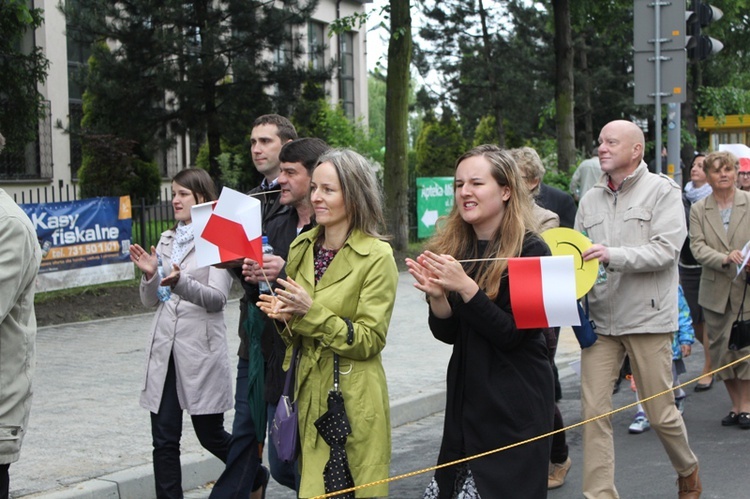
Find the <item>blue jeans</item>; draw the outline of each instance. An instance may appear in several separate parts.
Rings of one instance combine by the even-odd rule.
[[[261,486],[264,475],[260,469],[259,440],[255,430],[248,403],[248,359],[238,359],[235,397],[235,412],[229,452],[226,462],[226,468],[213,487],[210,498],[220,499],[237,498],[247,499],[252,491]]]
[[[301,478],[296,461],[292,463],[288,463],[279,459],[275,446],[270,440],[267,445],[269,466],[271,474],[275,481],[284,486],[292,490],[298,491]],[[274,417],[277,405],[271,404],[267,404],[267,418],[269,429]]]
[[[181,499],[183,495],[181,479],[180,446],[183,410],[180,406],[177,394],[174,358],[170,356],[166,379],[158,413],[151,413],[151,421],[153,445],[153,460],[156,495],[158,499]],[[191,416],[193,427],[201,445],[221,460],[226,463],[231,436],[223,429],[224,417],[222,412],[217,414],[199,415]]]

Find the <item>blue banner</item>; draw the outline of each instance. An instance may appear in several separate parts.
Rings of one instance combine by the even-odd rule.
[[[132,235],[132,214],[129,196],[92,198],[76,201],[20,205],[35,226],[43,255],[37,286],[37,291],[47,291],[134,278],[134,269],[129,257],[129,251]]]

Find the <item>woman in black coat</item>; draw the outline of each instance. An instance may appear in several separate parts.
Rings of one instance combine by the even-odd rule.
[[[415,286],[426,293],[430,306],[429,325],[436,339],[454,345],[447,376],[447,400],[443,438],[438,462],[444,463],[492,450],[550,432],[553,426],[554,400],[553,377],[542,329],[517,329],[512,313],[507,274],[507,257],[550,255],[548,247],[536,234],[530,196],[511,156],[496,146],[484,145],[473,149],[458,159],[455,177],[455,201],[453,210],[424,253],[415,260],[407,259],[409,270],[416,280]],[[440,469],[425,493],[426,498],[454,498],[461,493],[467,498],[492,497],[533,499],[546,497],[550,439],[546,438],[458,465]]]

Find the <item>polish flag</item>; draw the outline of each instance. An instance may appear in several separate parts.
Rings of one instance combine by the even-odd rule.
[[[257,261],[262,261],[261,233],[262,235],[260,201],[256,199],[229,188],[225,187],[216,203],[205,203],[194,206],[191,212],[195,225],[196,241],[196,249],[199,266],[210,265],[218,263],[247,257]],[[214,208],[209,212],[207,206]]]
[[[197,266],[201,267],[213,265],[242,258],[242,256],[223,249],[200,236],[203,232],[210,218],[218,201],[212,201],[196,205],[191,208],[191,216],[194,227],[195,239],[195,248],[196,252]]]
[[[510,258],[508,262],[508,270],[511,305],[517,328],[521,329],[581,325],[577,307],[574,260],[572,255],[561,256]]]

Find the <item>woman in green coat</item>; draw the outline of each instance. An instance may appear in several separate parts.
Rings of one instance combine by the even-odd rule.
[[[340,356],[340,385],[352,431],[345,444],[348,461],[355,485],[361,485],[388,478],[391,453],[390,414],[386,380],[380,353],[385,346],[387,330],[394,304],[398,278],[398,273],[391,248],[377,230],[384,225],[380,192],[371,166],[361,155],[349,150],[333,150],[322,156],[312,175],[311,198],[318,227],[298,237],[291,245],[286,266],[287,280],[276,280],[284,289],[278,289],[276,296],[261,296],[260,307],[272,318],[285,321],[287,325],[282,334],[288,341],[287,358],[295,346],[301,353],[297,364],[296,389],[301,447],[299,462],[301,477],[299,497],[304,498],[325,494],[323,471],[329,457],[330,450],[313,423],[327,411],[327,395],[333,386],[334,352]],[[358,490],[355,497],[379,497],[388,495],[387,483]],[[345,320],[349,318],[354,328],[350,331]]]

